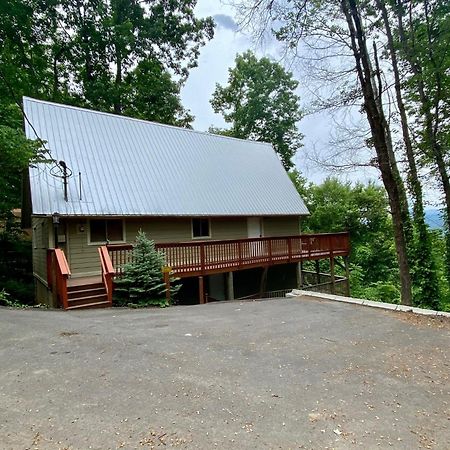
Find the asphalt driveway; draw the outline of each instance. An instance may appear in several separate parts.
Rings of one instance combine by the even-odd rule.
[[[450,449],[450,325],[447,319],[423,317],[348,304],[305,298],[249,302],[238,302],[141,310],[122,309],[69,311],[0,309],[0,449],[108,449],[125,448],[278,449],[417,448]]]

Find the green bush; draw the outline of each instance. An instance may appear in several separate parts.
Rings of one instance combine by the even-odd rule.
[[[13,300],[11,298],[10,294],[8,293],[3,289],[0,292],[0,305],[10,307],[18,307],[23,306]]]
[[[1,287],[10,294],[11,298],[17,303],[24,305],[34,305],[34,284],[29,281],[13,279],[3,280]]]
[[[0,235],[0,291],[3,290],[8,293],[10,299],[14,304],[27,305],[32,305],[34,302],[34,285],[32,265],[32,248],[31,241],[22,234],[17,226],[10,228],[8,231],[4,230]]]
[[[154,242],[146,237],[145,232],[139,231],[136,240],[136,244],[133,250],[133,256],[132,261],[124,266],[122,276],[116,280],[114,303],[117,306],[129,306],[133,307],[156,306],[164,307],[169,305],[166,299],[166,290],[162,272],[162,267],[166,265],[164,253],[155,249]],[[175,295],[181,287],[177,282],[177,279],[171,277],[170,300],[172,304]]]

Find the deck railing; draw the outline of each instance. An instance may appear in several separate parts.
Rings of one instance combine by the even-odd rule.
[[[47,254],[47,281],[50,288],[56,292],[63,309],[68,309],[68,298],[67,281],[71,273],[67,260],[63,251],[58,248],[53,249],[48,249]]]
[[[281,237],[270,237],[229,240],[198,241],[175,243],[159,243],[154,246],[165,253],[167,265],[171,267],[174,274],[179,277],[196,276],[243,269],[302,261],[328,258],[348,255],[350,250],[348,233],[329,233],[327,234],[309,234]],[[132,259],[132,244],[120,244],[116,245],[109,245],[108,249],[116,274],[120,274],[124,265]]]
[[[106,290],[108,302],[112,305],[113,282],[113,278],[115,271],[111,260],[110,255],[106,247],[103,246],[98,248],[99,255],[101,264],[102,280]]]

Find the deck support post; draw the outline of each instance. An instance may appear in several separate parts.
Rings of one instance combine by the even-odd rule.
[[[267,276],[269,267],[267,266],[268,267],[264,267],[263,270],[261,277],[260,285],[260,289],[259,296],[262,297],[262,296],[266,290],[267,284]]]
[[[226,280],[226,287],[225,298],[228,300],[234,300],[234,276],[233,272],[228,272],[225,274]]]
[[[349,269],[349,260],[348,256],[345,256],[344,259],[345,268],[346,284],[346,296],[350,297],[350,292]]]
[[[316,284],[319,285],[320,283],[320,264],[319,260],[315,260],[315,264],[316,278]]]
[[[330,265],[331,283],[331,293],[333,294],[337,293],[335,291],[335,263],[334,258],[332,255],[330,258]]]
[[[299,262],[297,265],[296,269],[297,281],[297,288],[300,289],[303,287],[303,262]]]
[[[167,270],[163,270],[163,277],[165,285],[165,290],[166,300],[167,304],[170,304],[170,299],[171,301],[170,294],[170,272],[166,269]]]
[[[204,284],[204,280],[203,276],[199,276],[198,278],[199,284],[199,302],[200,304],[204,304],[205,303]]]
[[[234,300],[234,276],[233,272],[229,272],[227,273],[226,274],[226,296],[227,300]]]

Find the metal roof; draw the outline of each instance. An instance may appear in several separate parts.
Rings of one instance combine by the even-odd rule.
[[[24,97],[24,110],[33,127],[26,123],[26,136],[35,140],[36,134],[45,141],[55,161],[63,160],[73,173],[68,180],[68,202],[64,200],[63,180],[51,175],[51,164],[38,164],[30,170],[33,215],[49,215],[53,213],[74,216],[103,215],[126,216],[134,215],[155,216],[231,216],[300,215],[309,214],[271,145],[264,143],[227,137],[54,103]],[[81,173],[81,201],[79,173]]]

